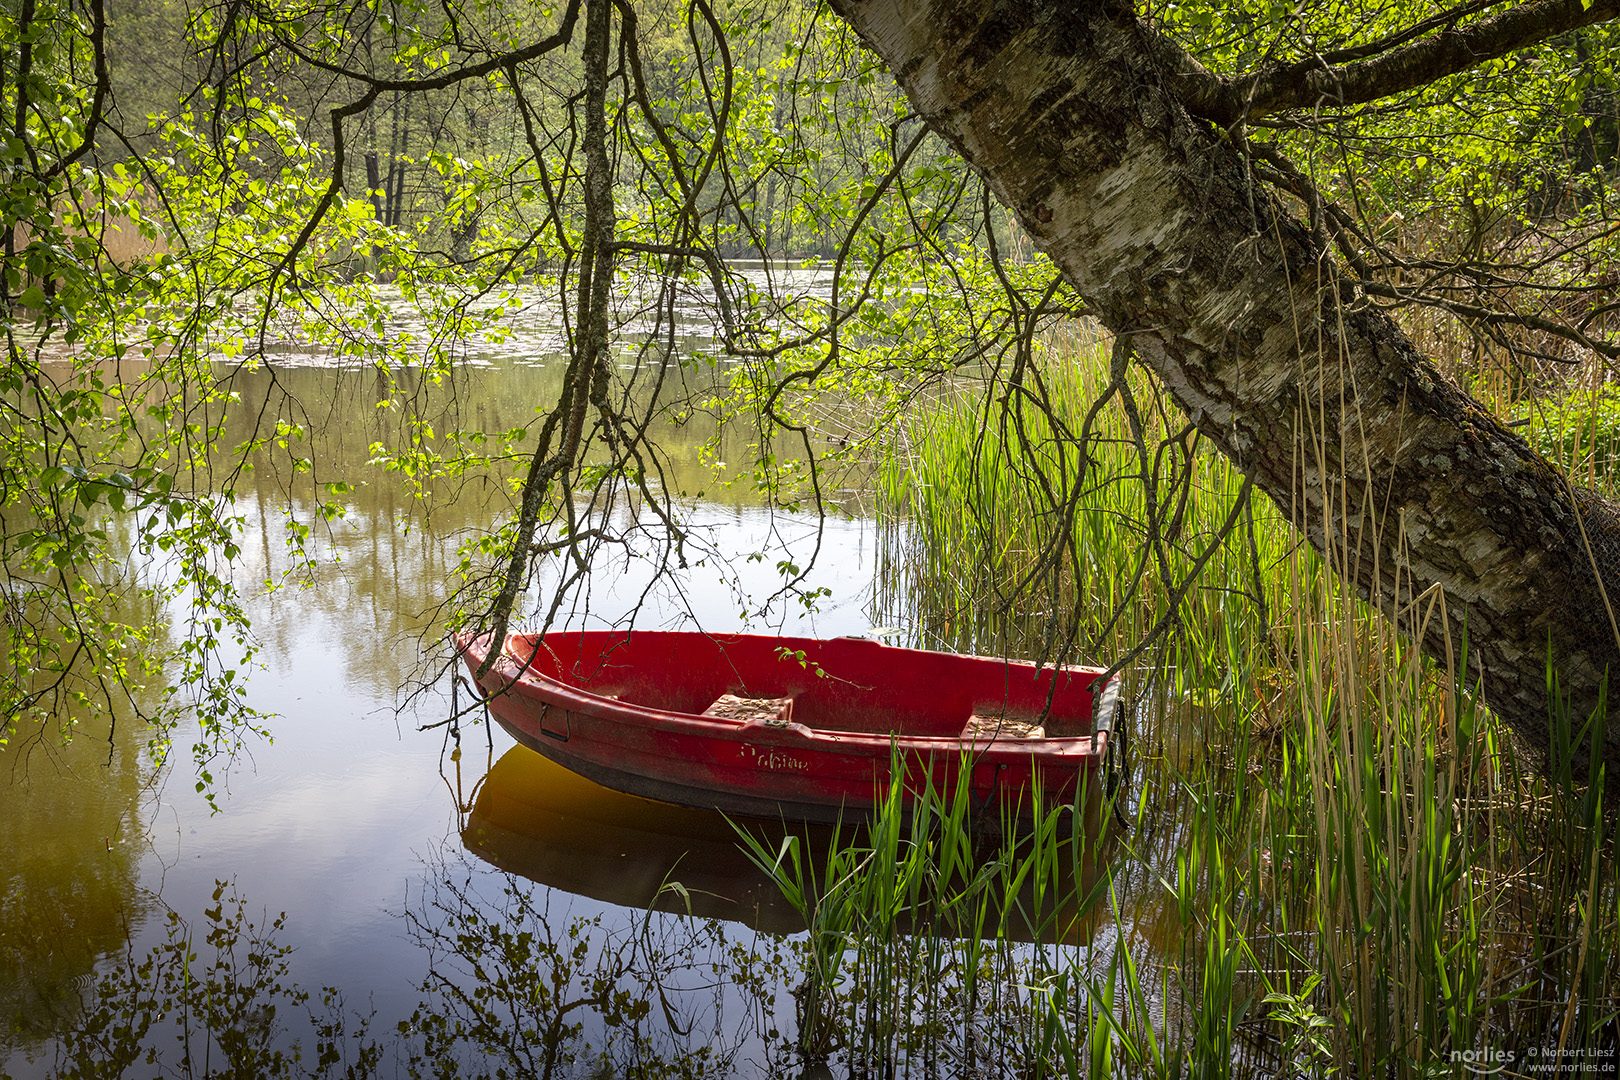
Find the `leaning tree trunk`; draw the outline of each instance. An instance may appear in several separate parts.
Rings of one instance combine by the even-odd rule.
[[[1607,503],[1571,488],[1563,476],[1422,358],[1388,315],[1368,305],[1307,228],[1250,179],[1240,150],[1213,124],[1193,118],[1169,89],[1168,51],[1123,3],[961,0],[831,0],[896,75],[914,106],[978,170],[1113,333],[1124,334],[1198,427],[1262,488],[1357,587],[1400,617],[1427,588],[1443,589],[1454,630],[1466,624],[1470,679],[1481,679],[1488,704],[1532,746],[1548,744],[1547,651],[1578,716],[1595,707],[1606,673],[1620,660],[1608,600],[1620,601],[1620,519]],[[1423,647],[1443,660],[1446,637],[1437,620],[1429,622]],[[1620,766],[1620,723],[1604,745],[1604,761]]]

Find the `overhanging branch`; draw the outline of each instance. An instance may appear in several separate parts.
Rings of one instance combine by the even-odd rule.
[[[1288,110],[1363,104],[1418,88],[1569,31],[1620,17],[1620,0],[1535,0],[1461,27],[1446,24],[1440,31],[1348,63],[1335,63],[1328,57],[1314,57],[1234,77],[1214,74],[1174,43],[1162,38],[1154,46],[1177,93],[1192,113],[1226,127]],[[1406,40],[1410,30],[1365,48]],[[1364,50],[1343,50],[1331,56],[1356,56]]]

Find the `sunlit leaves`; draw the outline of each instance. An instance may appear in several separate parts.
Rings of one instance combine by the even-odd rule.
[[[13,219],[44,222],[5,266],[16,339],[0,390],[12,411],[0,473],[17,524],[8,535],[11,574],[63,605],[32,605],[26,649],[70,624],[76,640],[117,638],[155,667],[170,690],[141,697],[137,712],[156,721],[159,749],[198,718],[197,768],[206,788],[214,755],[262,726],[243,689],[257,653],[236,571],[245,512],[234,500],[234,473],[273,464],[289,487],[280,533],[295,564],[285,581],[308,580],[357,477],[333,475],[310,444],[311,417],[283,399],[265,406],[250,437],[225,442],[234,375],[305,356],[376,372],[374,475],[423,504],[474,475],[502,498],[518,496],[549,402],[526,403],[530,423],[475,425],[442,416],[471,343],[499,340],[515,312],[556,321],[555,349],[575,348],[574,303],[584,241],[576,47],[458,83],[411,86],[530,42],[561,10],[494,2],[442,5],[409,0],[380,6],[254,3],[194,11],[187,29],[199,63],[252,56],[168,103],[139,140],[55,173],[49,167],[83,124],[84,79],[58,70],[44,78],[28,132],[0,149],[11,171],[0,195]],[[620,70],[608,91],[617,242],[611,356],[592,392],[582,447],[542,492],[547,518],[536,553],[584,543],[631,500],[668,499],[662,453],[637,425],[706,409],[722,413],[732,432],[757,424],[728,473],[782,507],[810,509],[826,495],[806,444],[853,468],[864,450],[822,395],[892,418],[922,378],[987,356],[1014,316],[1013,293],[1044,288],[1049,272],[1023,249],[1005,214],[987,224],[967,170],[912,117],[892,81],[837,21],[789,3],[635,6],[638,71]],[[468,541],[460,570],[469,587],[517,541],[497,506],[488,536]],[[94,630],[85,619],[116,585],[145,606]],[[345,165],[339,174],[331,108],[364,99],[369,79],[393,80],[364,111],[339,118]],[[52,647],[75,687],[100,685],[82,651]],[[998,272],[980,246],[988,227],[1009,246]],[[17,685],[13,702],[53,703]],[[822,259],[804,274],[779,257]],[[775,259],[747,272],[728,260]],[[62,582],[99,583],[93,597]]]

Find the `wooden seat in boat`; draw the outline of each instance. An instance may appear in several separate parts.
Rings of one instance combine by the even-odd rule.
[[[967,742],[991,741],[997,738],[1016,739],[1037,739],[1046,737],[1045,727],[1037,722],[993,714],[975,714],[971,715],[962,732],[962,739]]]
[[[791,721],[793,697],[763,698],[747,697],[728,693],[722,695],[704,711],[702,715],[777,728],[786,728]]]

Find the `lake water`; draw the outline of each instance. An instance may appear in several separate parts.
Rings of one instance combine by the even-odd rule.
[[[195,792],[182,736],[171,769],[155,768],[144,753],[145,730],[127,717],[112,732],[83,730],[64,748],[48,733],[22,739],[0,759],[0,811],[10,826],[0,883],[0,997],[11,1048],[3,1070],[16,1078],[52,1074],[52,1034],[79,1025],[100,974],[167,942],[171,911],[202,941],[233,896],[252,922],[286,912],[276,942],[293,948],[286,972],[303,988],[338,987],[351,1009],[370,1014],[383,1042],[418,1008],[443,944],[422,928],[448,883],[501,896],[506,883],[488,858],[545,883],[536,890],[560,927],[583,917],[611,936],[637,924],[658,886],[685,851],[693,890],[705,894],[735,887],[736,896],[700,898],[699,915],[730,905],[767,929],[789,930],[792,917],[739,862],[720,819],[653,808],[548,774],[498,728],[463,727],[459,748],[441,722],[450,711],[449,680],[436,673],[434,613],[446,595],[458,540],[496,504],[475,494],[425,512],[374,471],[330,531],[317,534],[319,569],[311,581],[255,594],[248,607],[263,647],[251,679],[251,702],[272,714],[273,741],[251,741],[229,771],[217,771],[219,813]],[[826,636],[869,631],[877,532],[868,517],[773,513],[719,488],[696,458],[702,425],[690,425],[665,440],[681,480],[731,500],[687,500],[691,524],[715,551],[765,558],[704,561],[648,592],[649,560],[622,557],[597,571],[571,625],[610,625],[639,603],[639,626],[767,631]],[[357,475],[379,424],[372,373],[308,366],[279,373],[311,435],[307,452],[331,474]],[[468,414],[491,428],[521,423],[554,393],[553,371],[486,360],[457,373]],[[285,568],[286,478],[266,460],[237,491],[247,525],[239,582],[276,579]],[[779,558],[807,564],[819,533],[820,553],[806,586],[830,591],[815,611],[780,603],[761,619],[758,605],[780,585]],[[238,388],[250,402],[269,390],[263,374],[243,377]],[[289,503],[306,517],[311,501],[295,487]],[[563,797],[525,808],[526,791]],[[269,1041],[299,1034],[294,1024]]]
[[[183,731],[169,767],[154,766],[139,722],[84,726],[65,747],[52,731],[24,732],[0,759],[0,811],[11,828],[0,864],[0,1076],[111,1075],[153,1046],[173,1070],[186,1035],[214,1031],[218,1071],[232,1031],[273,1053],[303,1047],[303,1063],[249,1056],[239,1075],[459,1074],[506,1068],[511,1075],[622,1075],[637,1068],[712,1076],[796,1074],[805,942],[802,919],[744,858],[725,819],[608,793],[515,746],[500,727],[446,726],[453,699],[440,618],[454,584],[459,545],[510,511],[510,499],[486,480],[434,479],[424,500],[373,464],[374,444],[398,438],[397,415],[378,401],[418,394],[436,431],[529,426],[556,397],[562,369],[550,302],[526,294],[505,341],[473,341],[442,387],[406,371],[397,384],[310,347],[286,346],[273,355],[277,372],[238,372],[232,386],[246,407],[302,426],[288,453],[312,459],[316,475],[294,474],[284,452],[259,451],[235,490],[244,533],[237,573],[260,646],[249,701],[270,715],[271,740],[250,740],[230,769],[214,768],[218,812],[198,793]],[[960,641],[918,641],[915,600],[878,583],[882,547],[897,540],[871,517],[861,475],[827,475],[825,516],[763,508],[742,471],[747,433],[728,432],[704,459],[716,422],[700,402],[714,391],[715,365],[699,365],[664,386],[663,400],[687,401],[686,420],[657,429],[692,542],[688,569],[654,581],[659,528],[650,520],[639,545],[609,551],[560,619],[564,626],[775,632],[821,637],[882,631],[897,643],[960,647]],[[320,481],[357,481],[340,520],[313,528],[314,571],[288,577],[287,517],[313,521]],[[993,995],[1000,1018],[1046,1010],[1023,953]],[[811,567],[803,591],[826,590],[812,608],[780,595],[782,561]],[[825,273],[788,272],[773,283],[778,296],[825,294]],[[863,420],[833,408],[816,439],[830,446]],[[700,354],[708,343],[699,324],[680,347]],[[237,446],[252,430],[239,418],[221,442]],[[690,330],[705,310],[700,298],[680,310]],[[533,596],[548,594],[557,572],[541,570]],[[858,1051],[845,1046],[842,1069],[860,1072]],[[957,988],[933,982],[942,1003]]]

